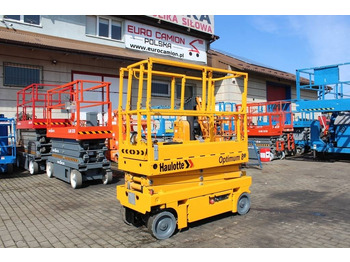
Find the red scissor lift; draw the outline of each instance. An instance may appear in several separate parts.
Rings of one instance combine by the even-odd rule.
[[[108,185],[112,180],[112,174],[110,162],[106,157],[106,139],[112,138],[112,134],[111,103],[109,99],[109,93],[110,83],[105,82],[78,80],[48,90],[48,105],[47,109],[48,119],[48,129],[47,136],[51,138],[52,144],[52,154],[48,159],[46,167],[46,172],[49,178],[54,177],[70,183],[73,188],[77,188],[81,187],[83,182],[87,180],[102,179],[103,183]],[[67,114],[66,125],[55,125],[55,116],[63,113]],[[58,104],[54,101],[62,101]]]
[[[248,135],[250,141],[254,140],[258,148],[269,148],[271,152],[271,159],[277,158],[282,159],[287,155],[295,155],[295,146],[293,134],[293,122],[292,105],[290,101],[267,101],[269,102],[247,103],[247,113]],[[237,106],[239,110],[240,105]]]
[[[23,167],[28,170],[32,174],[45,170],[46,161],[51,152],[51,139],[47,137],[46,133],[47,123],[47,114],[46,110],[47,106],[47,96],[46,89],[57,87],[57,85],[43,84],[32,84],[17,92],[17,102],[16,127],[18,131],[17,164],[18,167]],[[66,124],[66,119],[59,118],[54,120],[54,123],[61,126]],[[52,103],[60,103],[60,101],[52,101]]]

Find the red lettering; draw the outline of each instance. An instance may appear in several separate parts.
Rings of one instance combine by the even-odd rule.
[[[153,15],[153,16],[163,20],[169,21],[174,23],[178,23],[178,20],[176,15]]]
[[[130,25],[128,25],[127,30],[129,33],[133,33],[134,26]]]
[[[182,25],[184,26],[188,26],[188,27],[203,31],[205,32],[212,33],[213,31],[211,26],[198,21],[194,21],[185,17],[183,17],[182,20]]]
[[[175,43],[185,45],[185,38],[180,37],[172,35],[171,35],[157,31],[155,34],[155,36],[158,40],[159,39],[172,42]]]
[[[184,17],[182,19],[182,25],[186,26],[187,25],[187,21],[188,19]]]
[[[138,34],[136,35],[141,35],[149,37],[152,37],[152,31],[149,29],[142,28],[133,26],[134,25],[128,25],[127,30],[129,33]]]

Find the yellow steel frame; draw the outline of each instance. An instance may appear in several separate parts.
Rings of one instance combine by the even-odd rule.
[[[240,165],[248,161],[248,146],[246,104],[248,75],[245,73],[162,59],[150,58],[120,69],[120,87],[119,94],[125,93],[123,82],[124,77],[128,77],[128,83],[126,89],[126,105],[123,109],[123,96],[119,95],[119,105],[118,116],[119,126],[123,125],[124,119],[126,124],[126,135],[119,127],[119,169],[126,171],[124,185],[117,186],[117,197],[122,205],[142,214],[152,213],[154,209],[170,209],[176,213],[178,228],[186,227],[187,223],[228,211],[237,212],[237,203],[239,196],[243,193],[250,193],[251,177],[246,176],[244,171],[240,171]],[[204,141],[184,139],[180,142],[171,143],[153,141],[151,132],[142,133],[142,118],[146,116],[147,130],[152,130],[151,121],[153,115],[187,117],[203,117],[208,119],[209,135]],[[215,110],[215,83],[236,78],[243,78],[243,91],[240,112],[223,112]],[[164,77],[170,80],[170,109],[157,109],[151,108],[151,88],[154,77]],[[188,80],[200,82],[202,86],[201,95],[202,106],[199,110],[185,110],[185,85]],[[218,141],[215,132],[215,119],[217,117],[232,117],[235,122],[236,134],[232,140]],[[180,106],[175,108],[175,85],[180,82],[181,86]],[[130,126],[137,119],[137,134],[132,134]],[[136,106],[132,109],[132,99],[136,99]],[[209,203],[211,199],[221,199],[215,203]],[[136,96],[132,91],[137,91]]]

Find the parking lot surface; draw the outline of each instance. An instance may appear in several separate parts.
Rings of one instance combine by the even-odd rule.
[[[116,197],[116,185],[123,183],[123,175],[115,169],[113,183],[105,186],[99,181],[85,184],[84,188],[73,190],[69,184],[55,178],[49,179],[46,174],[30,175],[27,171],[17,170],[11,175],[0,174],[0,247],[28,247],[32,248],[45,247],[107,247],[112,248],[145,247],[176,247],[180,248],[217,247],[233,248],[240,247],[286,247],[350,247],[350,161],[316,161],[309,158],[293,158],[285,160],[278,160],[264,164],[262,170],[256,167],[246,168],[247,172],[253,179],[251,199],[252,203],[250,212],[244,216],[227,213],[194,223],[184,230],[165,240],[157,240],[150,235],[145,226],[137,227],[125,225],[120,212],[121,207]]]

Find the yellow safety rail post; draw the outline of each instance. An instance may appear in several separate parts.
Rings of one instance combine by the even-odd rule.
[[[119,126],[126,120],[126,134],[119,128],[119,169],[125,170],[125,184],[117,186],[117,199],[122,203],[124,214],[124,220],[128,223],[134,224],[145,223],[155,238],[162,239],[170,237],[176,228],[180,229],[186,227],[191,222],[229,211],[241,214],[247,213],[250,207],[250,193],[251,177],[247,176],[241,169],[241,164],[248,162],[248,145],[246,107],[247,85],[248,74],[245,73],[162,59],[150,58],[120,69],[119,107],[118,114]],[[241,109],[237,112],[229,112],[215,111],[215,87],[224,81],[243,77],[243,92],[241,92]],[[175,126],[175,133],[176,139],[172,141],[158,141],[152,137],[152,116],[178,116]],[[152,83],[157,80],[168,81],[170,89],[169,96],[164,98],[168,100],[169,108],[152,108]],[[186,117],[208,119],[209,137],[202,139],[189,140],[190,128]],[[215,126],[217,117],[234,119],[236,134],[229,140],[216,140]],[[201,92],[202,107],[198,110],[192,109],[185,109],[185,87],[187,83],[195,84]],[[137,119],[137,132],[131,132],[130,124],[133,119]],[[141,122],[142,117],[146,119],[147,127],[144,131]],[[127,89],[126,104],[124,108],[122,95]],[[175,93],[176,85],[180,85],[180,93],[176,98]],[[127,75],[128,81],[127,87],[123,86],[123,79]]]

